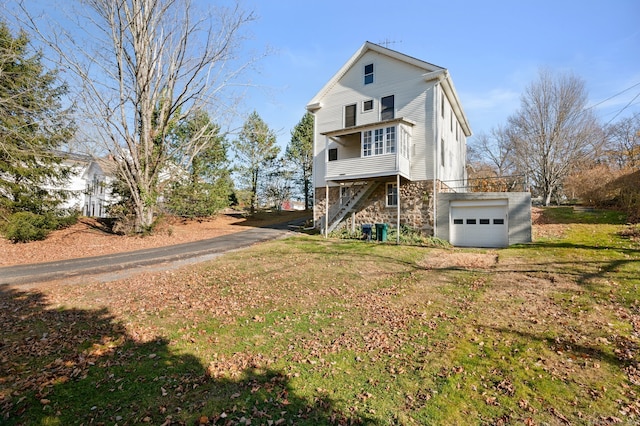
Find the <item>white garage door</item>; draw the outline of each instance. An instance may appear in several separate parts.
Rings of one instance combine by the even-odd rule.
[[[508,200],[461,200],[450,202],[450,243],[455,246],[468,247],[508,247]]]

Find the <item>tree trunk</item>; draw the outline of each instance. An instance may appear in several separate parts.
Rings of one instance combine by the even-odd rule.
[[[147,205],[143,202],[139,202],[135,209],[136,213],[135,230],[136,233],[142,233],[150,230],[153,224],[155,209],[155,205]]]
[[[250,214],[252,215],[256,212],[257,196],[258,172],[257,169],[253,171],[252,182],[251,195],[250,210]]]

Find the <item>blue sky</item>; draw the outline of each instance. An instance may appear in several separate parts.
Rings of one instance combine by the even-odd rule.
[[[571,72],[585,81],[591,105],[604,124],[640,111],[640,0],[486,0],[482,1],[464,0],[433,1],[429,0],[409,0],[394,2],[375,0],[239,0],[244,9],[253,10],[259,19],[246,28],[253,36],[245,47],[249,50],[269,46],[276,52],[260,62],[258,73],[250,76],[254,86],[248,90],[241,112],[248,114],[255,110],[277,134],[279,144],[284,148],[290,140],[290,131],[304,115],[306,104],[356,51],[366,41],[377,43],[391,42],[388,47],[449,70],[474,134],[488,132],[494,127],[505,124],[507,117],[518,108],[520,96],[526,87],[536,79],[539,69],[543,67],[557,73]],[[58,9],[77,3],[70,0],[53,3],[47,0],[27,0],[27,4],[36,9],[45,10],[55,19]],[[196,5],[204,7],[221,3],[229,4],[235,0],[193,0]]]
[[[255,109],[271,128],[277,131],[279,143],[285,147],[290,138],[290,131],[304,115],[306,104],[366,40],[376,43],[391,41],[390,48],[449,69],[474,134],[488,132],[493,127],[507,123],[506,118],[516,110],[525,87],[535,80],[541,67],[560,73],[571,72],[585,80],[591,106],[609,99],[593,108],[604,123],[628,116],[640,110],[640,0],[594,0],[478,1],[367,1],[243,0],[244,7],[255,11],[259,18],[250,28],[256,45],[268,44],[277,51],[261,63],[261,72],[253,78],[262,88],[250,90],[244,104],[248,111]]]

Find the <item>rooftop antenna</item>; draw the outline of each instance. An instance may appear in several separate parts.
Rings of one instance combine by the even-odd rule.
[[[378,43],[380,45],[386,48],[389,48],[390,45],[402,43],[402,41],[395,41],[387,38],[382,41]]]

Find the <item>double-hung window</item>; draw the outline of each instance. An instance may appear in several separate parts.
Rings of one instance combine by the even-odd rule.
[[[374,132],[374,155],[380,155],[384,153],[384,129],[376,129]]]
[[[395,108],[394,95],[389,95],[391,96],[382,97],[380,102],[381,112],[381,120],[390,120],[394,118],[395,114]]]
[[[409,158],[409,135],[405,128],[401,128],[400,155],[403,157],[407,159]]]
[[[395,153],[396,151],[396,128],[394,127],[387,127],[385,130],[385,152],[388,153]]]
[[[364,84],[366,85],[370,84],[374,82],[374,65],[372,64],[366,64],[364,68]]]
[[[386,188],[386,202],[387,206],[397,206],[398,204],[398,190],[397,183],[387,183]]]
[[[345,106],[345,117],[344,115],[345,123],[345,127],[352,127],[356,125],[356,117],[357,105],[355,104],[351,104],[353,105],[349,105]]]
[[[368,130],[363,132],[362,139],[362,156],[365,157],[373,155],[372,150],[372,130]]]

